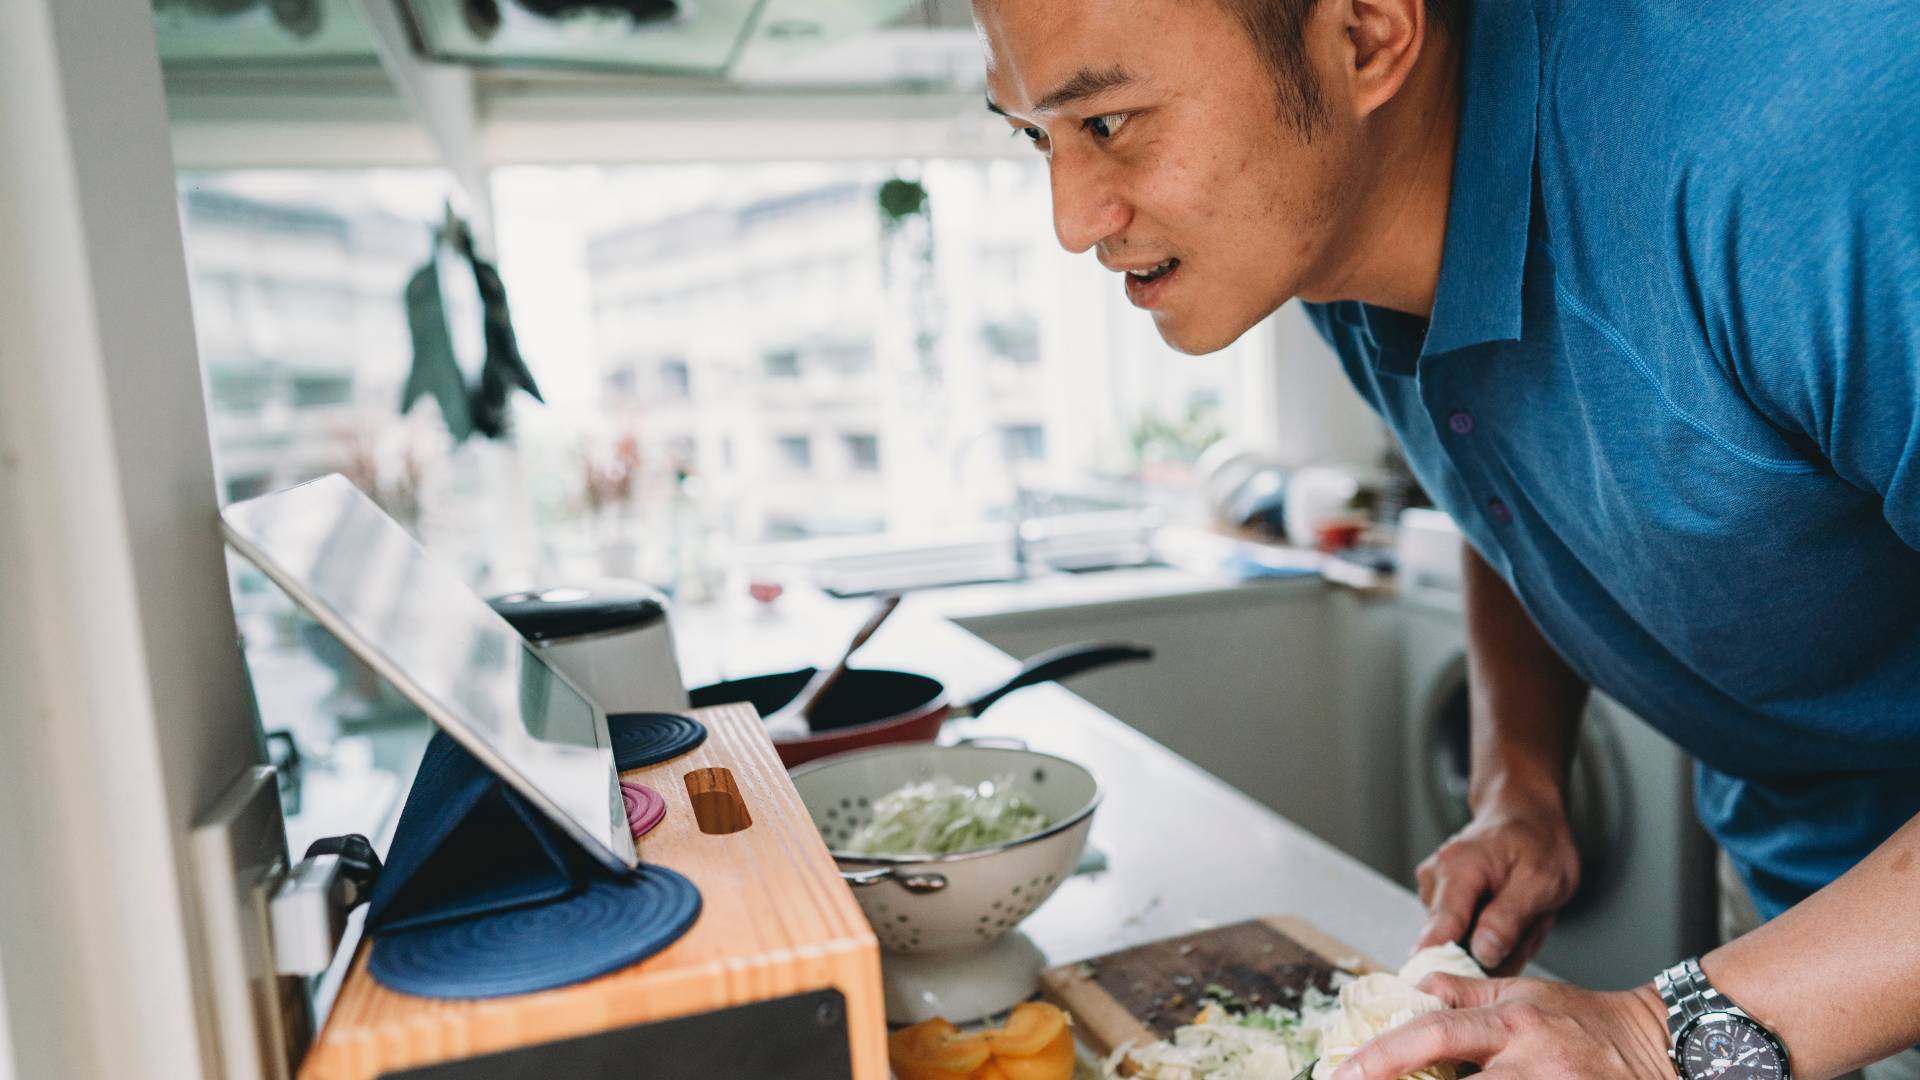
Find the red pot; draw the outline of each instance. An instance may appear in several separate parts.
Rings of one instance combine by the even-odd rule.
[[[775,742],[781,759],[788,768],[827,755],[889,743],[929,742],[935,739],[947,718],[976,716],[1009,693],[1022,688],[1121,663],[1151,659],[1152,649],[1123,643],[1089,643],[1061,647],[1029,658],[1011,678],[957,706],[952,703],[941,681],[917,673],[880,669],[851,669],[816,702],[810,721],[814,733],[802,739]],[[742,702],[751,703],[762,716],[770,715],[793,699],[813,676],[815,668],[724,681],[691,690],[691,703],[695,708]]]

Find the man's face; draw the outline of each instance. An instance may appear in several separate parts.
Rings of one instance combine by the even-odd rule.
[[[1354,127],[1342,121],[1337,92],[1327,95],[1332,115],[1309,142],[1280,111],[1273,74],[1239,23],[1214,0],[975,0],[975,14],[986,51],[989,102],[1049,160],[1056,234],[1064,247],[1076,253],[1093,249],[1104,266],[1120,272],[1130,301],[1150,311],[1163,338],[1176,349],[1197,354],[1225,347],[1292,296],[1309,292],[1339,258],[1328,250],[1351,203]]]

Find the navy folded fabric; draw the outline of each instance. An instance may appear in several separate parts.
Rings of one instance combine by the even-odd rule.
[[[377,981],[391,989],[434,997],[471,998],[530,992],[574,983],[636,962],[673,943],[693,925],[702,906],[699,891],[686,877],[662,867],[648,866],[624,874],[608,870],[444,733],[437,732],[427,748],[371,900],[366,927],[373,942],[370,970]]]

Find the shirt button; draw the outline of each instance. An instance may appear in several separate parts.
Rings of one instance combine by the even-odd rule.
[[[1509,524],[1512,520],[1512,513],[1507,505],[1502,499],[1493,498],[1487,504],[1490,517],[1498,524],[1503,525]]]
[[[1470,434],[1475,428],[1475,421],[1472,415],[1464,410],[1456,410],[1448,418],[1448,426],[1453,433],[1463,436]]]

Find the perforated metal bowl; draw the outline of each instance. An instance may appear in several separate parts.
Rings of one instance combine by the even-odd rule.
[[[980,947],[999,939],[1051,896],[1079,862],[1102,791],[1089,771],[1063,758],[1023,749],[973,745],[940,747],[912,745],[853,752],[817,761],[792,772],[795,786],[885,948],[906,954]],[[908,784],[931,780],[970,784],[1007,779],[1053,823],[1040,832],[983,849],[944,855],[871,856],[844,852],[848,839],[872,818],[874,801]]]

